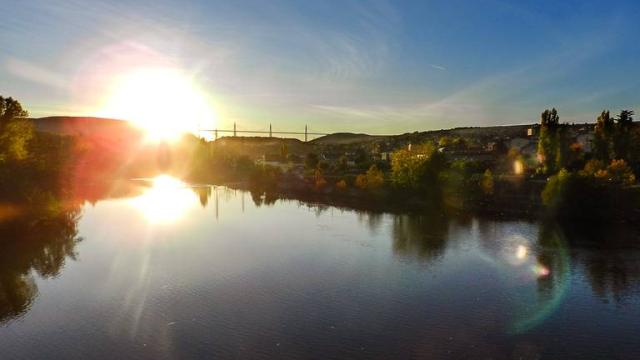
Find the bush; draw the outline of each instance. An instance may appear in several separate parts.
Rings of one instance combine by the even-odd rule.
[[[625,160],[619,159],[613,159],[607,167],[603,161],[594,159],[587,162],[583,170],[579,172],[580,176],[593,178],[603,183],[615,185],[622,185],[626,186],[633,185],[636,181],[635,175],[630,167]]]
[[[369,169],[366,174],[366,188],[371,189],[377,189],[383,186],[384,182],[384,174],[376,165],[372,165]]]
[[[360,189],[364,190],[367,189],[367,179],[366,175],[362,174],[361,174],[357,176],[355,180],[355,186]]]
[[[347,189],[347,184],[345,180],[344,179],[337,181],[335,186],[338,190],[342,191]]]

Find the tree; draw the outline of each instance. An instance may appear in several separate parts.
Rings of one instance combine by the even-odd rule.
[[[382,171],[378,169],[378,168],[375,164],[370,167],[366,173],[366,187],[369,189],[377,189],[381,187],[384,183],[384,175]]]
[[[542,165],[542,172],[546,174],[555,172],[558,157],[557,153],[559,144],[558,133],[559,121],[559,117],[556,109],[554,108],[551,110],[546,109],[541,115],[541,127],[538,148],[538,155]]]
[[[485,195],[493,195],[494,191],[494,180],[493,175],[490,169],[486,169],[481,179],[480,183],[480,187]]]
[[[613,151],[616,159],[629,159],[630,156],[633,119],[634,112],[630,110],[622,110],[615,120],[616,121],[615,132],[613,139]]]
[[[321,189],[325,187],[327,185],[327,181],[326,181],[322,172],[319,168],[315,170],[314,178],[315,182],[315,186],[317,189]]]
[[[367,178],[365,174],[360,174],[356,177],[355,182],[355,186],[360,189],[364,190],[367,189],[368,184],[367,183]]]
[[[393,184],[397,187],[416,190],[425,190],[439,186],[439,176],[445,165],[443,156],[432,143],[427,143],[422,145],[413,147],[411,151],[403,149],[393,152],[391,168],[392,166],[391,179]]]
[[[636,178],[632,170],[628,165],[625,160],[621,159],[614,159],[607,168],[607,172],[609,176],[608,180],[613,183],[625,185],[632,185],[636,182]]]
[[[347,189],[347,184],[345,180],[343,179],[342,179],[335,183],[337,184],[335,186],[338,190],[342,191]]]
[[[635,183],[636,179],[635,175],[625,160],[621,159],[613,159],[607,166],[602,160],[592,159],[586,163],[584,169],[578,173],[579,175],[586,178],[592,178],[607,184],[624,185],[632,185]]]
[[[28,144],[33,136],[33,127],[30,121],[26,119],[28,112],[24,110],[19,102],[11,97],[7,98],[0,96],[0,162],[15,160],[22,160],[28,157]]]
[[[16,100],[11,97],[5,98],[0,95],[0,126],[3,126],[12,120],[20,118],[24,118],[28,116],[28,112],[22,108],[22,105]]]
[[[355,158],[354,158],[356,165],[360,168],[366,168],[366,167],[370,162],[370,157],[369,155],[365,149],[360,147],[355,152]]]
[[[573,176],[566,169],[562,169],[555,175],[551,176],[541,194],[543,205],[555,211],[562,205],[570,181]]]
[[[570,160],[570,140],[568,132],[569,128],[567,124],[559,124],[556,131],[557,143],[556,154],[555,169],[559,169],[566,168]]]
[[[614,120],[610,116],[610,112],[603,110],[597,119],[594,133],[593,148],[594,148],[593,152],[594,158],[607,162],[609,161],[612,155],[612,139],[615,128]]]

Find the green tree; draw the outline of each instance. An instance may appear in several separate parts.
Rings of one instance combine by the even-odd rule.
[[[541,114],[541,126],[538,147],[538,155],[542,165],[542,172],[546,174],[555,172],[558,157],[557,153],[559,140],[558,138],[559,118],[557,111],[554,107],[551,111],[547,109]]]
[[[481,179],[480,183],[480,187],[485,195],[493,195],[495,186],[493,174],[490,169],[486,169]]]
[[[440,172],[444,169],[445,165],[444,158],[433,143],[427,143],[422,145],[412,147],[411,151],[403,149],[395,151],[392,156],[391,173],[391,179],[393,184],[400,188],[419,190],[426,190],[439,186],[439,180]]]
[[[24,118],[28,116],[28,112],[22,108],[22,105],[16,100],[11,97],[5,98],[0,95],[0,125],[4,125],[9,122],[15,119],[20,118]]]
[[[569,128],[567,124],[559,124],[556,131],[557,142],[556,155],[555,169],[561,169],[566,167],[570,161],[571,153],[569,133]]]
[[[615,134],[613,138],[613,146],[614,154],[616,159],[624,159],[628,160],[630,157],[632,137],[633,119],[634,112],[630,110],[622,110],[615,120],[616,121]]]
[[[369,165],[371,161],[371,157],[370,156],[364,148],[360,147],[355,151],[355,155],[354,159],[357,167],[361,168],[365,168]]]
[[[596,124],[594,132],[593,147],[593,154],[596,159],[606,162],[608,162],[612,156],[612,140],[615,128],[614,120],[610,117],[610,112],[603,110],[596,120]]]
[[[21,104],[16,100],[10,97],[6,98],[0,96],[0,162],[15,160],[23,160],[28,157],[28,146],[29,142],[33,137],[33,127],[30,121],[26,119],[28,112],[22,108]]]
[[[551,176],[549,180],[546,184],[541,194],[542,198],[543,205],[549,208],[554,210],[558,208],[561,204],[564,199],[566,191],[572,176],[566,169],[562,169],[555,175]]]

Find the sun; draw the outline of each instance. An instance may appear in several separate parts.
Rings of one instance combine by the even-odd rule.
[[[212,127],[216,121],[215,113],[206,98],[203,92],[199,90],[190,77],[175,69],[167,68],[137,68],[116,77],[111,87],[100,112],[100,116],[127,120],[145,131],[149,140],[172,140],[185,133],[197,133],[200,129]]]

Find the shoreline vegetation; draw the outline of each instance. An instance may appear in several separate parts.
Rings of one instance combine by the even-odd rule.
[[[455,214],[610,223],[633,223],[640,219],[640,189],[636,176],[640,170],[640,128],[633,121],[633,112],[625,109],[615,116],[604,110],[597,118],[595,124],[563,124],[556,109],[544,110],[539,124],[507,127],[465,128],[388,136],[370,136],[362,134],[334,134],[307,142],[294,139],[226,137],[211,142],[188,134],[175,142],[143,143],[140,132],[126,125],[100,127],[96,118],[93,129],[78,133],[42,120],[28,120],[28,114],[16,99],[0,97],[0,190],[2,197],[0,220],[6,220],[24,211],[35,214],[35,218],[47,219],[75,208],[84,201],[95,202],[106,196],[119,195],[112,183],[117,179],[150,176],[167,173],[196,183],[227,184],[231,187],[251,191],[255,201],[267,204],[274,199],[285,198],[353,208],[397,212],[408,211],[435,214]]]
[[[272,161],[255,160],[247,155],[234,154],[233,142],[201,142],[195,147],[207,150],[202,163],[215,165],[193,166],[187,176],[191,180],[217,183],[242,182],[238,187],[258,193],[267,198],[281,197],[314,201],[357,208],[363,207],[388,211],[438,211],[450,214],[479,214],[506,217],[517,217],[564,221],[593,221],[604,223],[635,222],[640,219],[640,189],[635,175],[640,167],[640,129],[633,121],[633,111],[622,110],[615,118],[604,110],[593,124],[572,125],[560,123],[557,111],[553,109],[542,112],[540,123],[526,128],[528,134],[516,138],[493,136],[482,139],[483,128],[475,128],[476,136],[467,138],[443,136],[418,143],[396,144],[388,152],[380,150],[381,141],[349,146],[336,146],[337,150],[325,145],[303,157],[289,155],[284,141],[280,153],[271,156]],[[234,139],[238,146],[255,139]]]

